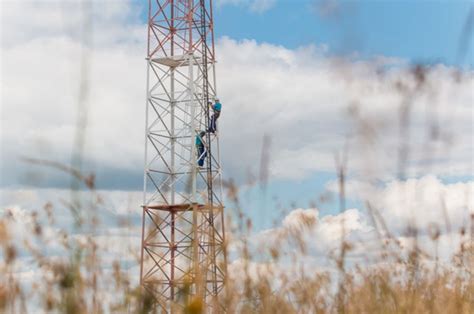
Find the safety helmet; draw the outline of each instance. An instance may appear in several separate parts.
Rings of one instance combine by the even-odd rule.
[[[215,102],[219,102],[219,98],[215,97]]]

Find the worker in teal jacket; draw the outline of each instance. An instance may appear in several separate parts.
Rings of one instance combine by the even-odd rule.
[[[207,151],[204,144],[203,139],[206,133],[207,132],[201,131],[200,133],[196,135],[195,142],[198,159],[197,162],[199,167],[203,167],[204,165],[205,158],[207,157]]]
[[[212,115],[209,123],[209,127],[207,131],[214,134],[217,129],[217,127],[216,122],[220,115],[222,107],[222,104],[220,103],[218,97],[217,99],[216,97],[215,102],[212,106],[212,104],[210,101],[209,104],[213,111],[213,115]]]

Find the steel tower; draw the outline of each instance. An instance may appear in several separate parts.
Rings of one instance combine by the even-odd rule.
[[[212,0],[149,0],[148,18],[147,73],[144,188],[140,280],[142,287],[156,298],[156,304],[163,312],[170,312],[194,298],[200,298],[205,301],[206,311],[219,312],[218,297],[223,289],[226,272],[226,261],[224,243],[224,223],[218,133],[212,134],[207,132],[203,139],[207,154],[204,167],[198,167],[195,140],[199,132],[208,129],[211,112],[208,104],[216,98],[215,54],[213,26]]]

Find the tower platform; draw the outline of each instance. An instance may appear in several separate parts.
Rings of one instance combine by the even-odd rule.
[[[210,211],[211,207],[208,205],[197,203],[181,203],[183,204],[160,205],[154,205],[142,206],[143,208],[171,212],[178,212],[191,211],[196,210],[206,212],[206,211]],[[223,210],[224,206],[215,206],[215,204],[212,208],[215,211],[219,211]]]
[[[157,63],[170,67],[174,68],[178,67],[187,66],[190,64],[188,55],[175,55],[175,56],[156,58],[151,58],[151,61]],[[197,65],[203,63],[203,59],[200,57],[194,57],[193,59],[193,63]],[[207,64],[211,64],[216,62],[215,61],[209,60],[207,60]]]

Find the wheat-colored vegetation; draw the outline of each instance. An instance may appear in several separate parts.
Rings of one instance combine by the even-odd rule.
[[[438,313],[468,314],[474,313],[474,214],[470,213],[464,218],[468,227],[451,231],[459,234],[460,241],[456,241],[456,254],[447,261],[440,261],[437,255],[424,252],[417,243],[420,232],[428,233],[433,247],[437,247],[442,233],[440,227],[449,223],[449,215],[432,230],[418,230],[413,224],[405,226],[412,245],[405,248],[387,226],[377,209],[367,200],[365,211],[371,217],[380,245],[376,255],[356,263],[348,263],[348,255],[364,244],[346,238],[342,219],[338,248],[325,257],[331,262],[331,270],[299,265],[311,254],[307,249],[308,236],[319,221],[310,217],[301,217],[298,227],[280,228],[272,242],[263,247],[256,247],[252,242],[252,221],[247,218],[240,206],[238,188],[230,181],[226,185],[228,203],[226,209],[229,217],[227,239],[238,239],[239,244],[232,259],[241,261],[241,271],[229,274],[229,279],[219,301],[227,313]],[[0,218],[0,244],[2,249],[0,264],[0,313],[48,312],[60,313],[159,313],[154,297],[140,288],[135,277],[131,278],[118,259],[111,263],[113,269],[104,269],[94,234],[101,222],[95,215],[102,198],[96,191],[94,175],[83,175],[77,160],[71,167],[48,161],[30,159],[26,162],[61,170],[74,181],[70,202],[58,205],[49,203],[43,205],[23,219],[28,220],[28,238],[15,238],[14,218],[8,207]],[[425,87],[428,68],[415,65],[410,72],[411,85],[395,81],[395,87],[402,96],[398,119],[401,139],[410,139],[410,112],[414,97],[426,92]],[[41,249],[50,245],[45,229],[58,229],[52,210],[53,206],[60,206],[75,219],[69,229],[61,229],[57,232],[63,254],[62,258],[48,256]],[[191,297],[189,287],[184,287],[176,309],[183,313],[206,313],[203,300]],[[345,210],[346,162],[350,157],[343,154],[336,159],[336,170],[338,174],[338,203],[342,214]],[[349,108],[349,113],[361,131],[360,135],[369,142],[377,130],[375,126],[362,119],[356,104]],[[21,255],[31,257],[29,261],[37,271],[34,282],[24,283],[15,270]],[[409,146],[401,142],[398,169],[393,169],[401,180],[406,179],[406,169],[409,157]],[[89,202],[80,202],[73,191],[79,187],[89,192]],[[441,132],[435,128],[429,133],[436,139]],[[456,81],[464,78],[460,71],[453,74]],[[138,252],[127,252],[136,257],[136,265],[140,264]],[[91,235],[86,237],[77,237],[78,233]],[[83,136],[79,129],[79,139]]]
[[[239,224],[232,231],[232,237],[242,239],[237,258],[243,261],[242,272],[231,275],[220,301],[228,313],[472,313],[474,285],[472,270],[474,266],[474,247],[472,243],[472,230],[459,229],[461,240],[456,254],[449,263],[440,263],[436,256],[429,256],[416,245],[417,231],[411,229],[414,245],[410,248],[405,248],[386,230],[379,228],[381,246],[376,263],[366,263],[347,267],[346,256],[359,244],[345,240],[343,233],[338,251],[327,257],[333,261],[334,271],[325,271],[318,269],[297,269],[301,259],[308,255],[305,236],[318,221],[310,217],[302,216],[299,224],[286,229],[280,229],[272,244],[258,248],[258,254],[247,241],[253,225],[237,207]],[[55,225],[51,203],[46,203],[42,210],[32,213],[28,220],[28,237],[21,242],[13,237],[13,232],[10,228],[14,219],[7,208],[0,222],[0,233],[3,261],[1,265],[0,292],[0,309],[6,313],[23,313],[31,309],[30,300],[37,300],[36,308],[46,312],[73,313],[147,313],[160,312],[155,305],[153,296],[145,293],[130,279],[118,260],[114,262],[110,273],[102,269],[93,230],[100,223],[94,215],[84,215],[71,206],[70,210],[75,218],[74,230],[89,230],[91,235],[85,239],[61,230],[60,242],[66,254],[66,259],[51,258],[36,248],[48,245],[43,229]],[[28,252],[40,273],[39,280],[32,282],[27,288],[15,274],[14,267],[19,251]],[[179,301],[178,312],[189,313],[206,313],[202,300],[189,297],[189,290],[185,287],[182,292],[183,296]],[[96,194],[90,177],[79,176],[96,201],[100,203],[100,197]],[[239,204],[237,189],[234,185],[228,184],[228,196],[235,206]],[[266,256],[266,263],[256,271],[252,271],[252,265],[262,260],[262,256]],[[439,231],[430,233],[431,240],[436,247],[440,235]],[[340,187],[344,188],[344,171],[340,170]],[[278,270],[278,265],[292,265],[286,271]],[[104,292],[114,297],[105,302]],[[40,219],[48,222],[48,227],[39,223]],[[91,208],[82,210],[90,213]],[[472,227],[474,217],[470,217]]]

